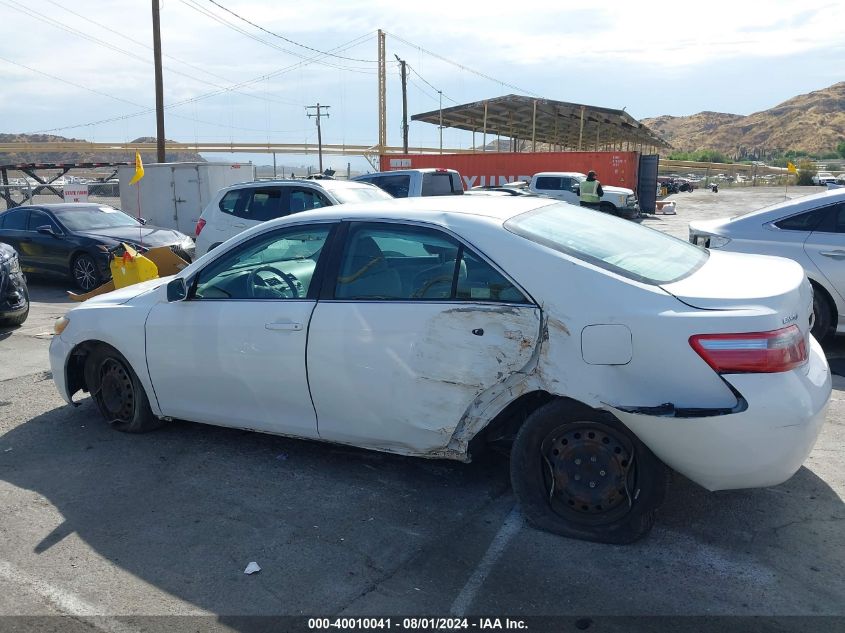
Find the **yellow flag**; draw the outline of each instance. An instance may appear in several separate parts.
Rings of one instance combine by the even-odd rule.
[[[135,165],[135,171],[134,175],[130,181],[128,185],[133,185],[143,178],[145,173],[143,164],[141,158],[140,153],[136,150]]]
[[[797,174],[797,169],[795,165],[791,162],[788,162],[787,167],[789,173]]]

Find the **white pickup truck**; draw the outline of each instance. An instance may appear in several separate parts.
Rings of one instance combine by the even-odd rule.
[[[586,175],[578,172],[540,172],[531,177],[528,188],[531,192],[555,198],[577,205],[579,200],[580,183],[586,179]],[[606,185],[602,184],[603,193],[599,205],[600,210],[625,217],[631,219],[639,216],[639,204],[636,196],[631,189]]]
[[[456,170],[437,168],[420,168],[371,173],[355,177],[353,180],[373,184],[386,191],[396,198],[448,195],[459,195],[465,192],[460,174]]]

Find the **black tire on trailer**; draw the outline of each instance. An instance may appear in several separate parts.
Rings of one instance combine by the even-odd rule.
[[[641,441],[613,416],[567,400],[556,400],[541,407],[530,415],[519,431],[511,451],[510,474],[515,494],[529,523],[540,529],[572,538],[614,544],[632,543],[646,535],[653,526],[657,509],[663,501],[666,484],[666,467]]]
[[[164,422],[153,414],[145,391],[136,374],[126,359],[116,349],[102,343],[91,351],[87,357],[84,371],[87,388],[104,418],[117,430],[129,433],[142,433],[154,430],[162,426]]]
[[[824,291],[813,283],[813,316],[811,329],[811,333],[820,343],[829,337],[832,329],[832,320],[833,316],[832,307]]]
[[[92,257],[86,253],[80,253],[73,258],[70,268],[70,276],[76,288],[86,293],[102,284],[102,278],[96,263]]]

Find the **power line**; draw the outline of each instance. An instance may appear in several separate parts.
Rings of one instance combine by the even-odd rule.
[[[345,60],[370,63],[378,63],[377,60],[347,57],[338,55],[320,50],[300,43],[271,31],[253,22],[213,0],[207,0],[211,3],[244,22],[270,35],[289,43],[320,54],[334,57]]]
[[[193,0],[179,0],[186,6],[230,29],[235,31],[254,41],[265,45],[275,50],[303,59],[307,59],[302,55],[267,41],[241,28],[199,5]],[[376,71],[369,69],[338,65],[325,61],[320,57],[325,57],[327,53],[322,53],[309,59],[314,62],[325,66],[343,70],[365,74],[375,74]]]
[[[413,67],[408,64],[408,68],[421,80],[439,94],[443,97],[456,104],[458,104],[458,102],[448,96],[440,90],[434,86],[418,73]]]
[[[543,97],[541,95],[500,80],[481,72],[470,68],[464,65],[449,59],[443,56],[428,50],[421,46],[413,43],[395,34],[388,33],[388,35],[407,45],[417,49],[421,52],[454,66],[464,71],[474,74],[487,80],[512,89],[525,94],[537,97]]]
[[[140,108],[146,108],[141,112],[136,113],[125,117],[128,118],[139,116],[152,112],[153,110],[142,104],[91,88],[63,78],[51,74],[32,67],[9,59],[0,54],[0,60],[26,70],[46,77],[52,80],[69,85],[96,95],[105,97]],[[232,129],[262,133],[272,132],[275,133],[288,133],[300,130],[272,130],[242,127],[238,126],[231,126],[186,116],[180,115],[174,113],[172,116],[186,120],[198,122],[207,125]]]

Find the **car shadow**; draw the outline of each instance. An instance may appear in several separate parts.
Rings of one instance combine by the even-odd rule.
[[[492,454],[472,464],[409,458],[339,446],[185,422],[172,422],[157,432],[134,436],[113,431],[104,423],[88,397],[77,407],[58,407],[21,424],[0,437],[0,460],[0,480],[45,497],[65,518],[59,525],[5,525],[6,530],[33,535],[31,552],[42,557],[74,533],[107,560],[155,587],[214,614],[320,614],[338,609],[443,536],[479,514],[510,490],[505,459]],[[254,560],[263,568],[257,577],[243,575],[245,566]]]
[[[510,496],[506,459],[491,453],[471,464],[408,458],[344,447],[177,421],[154,433],[136,436],[114,432],[100,418],[89,398],[77,408],[59,407],[29,420],[0,437],[0,446],[15,449],[0,453],[0,479],[46,498],[63,515],[63,522],[17,526],[9,518],[5,530],[31,534],[31,555],[46,556],[73,533],[106,560],[157,588],[212,613],[230,615],[335,614],[396,572],[401,566],[449,547],[454,537],[481,518],[498,525],[501,498]],[[574,557],[611,556],[630,569],[616,571],[633,586],[640,582],[637,570],[651,560],[664,562],[699,556],[741,574],[742,560],[763,558],[757,569],[779,564],[771,552],[795,551],[808,565],[845,567],[841,548],[830,546],[841,538],[843,504],[837,493],[811,470],[803,467],[789,482],[771,489],[710,493],[676,475],[653,534],[629,549],[567,540],[544,555],[555,567]],[[544,591],[547,573],[540,570],[521,581]],[[263,567],[259,577],[244,576],[243,569],[253,560]],[[526,538],[541,542],[558,537],[528,530]],[[736,554],[725,561],[705,551],[707,547]],[[503,613],[518,605],[502,604]]]

